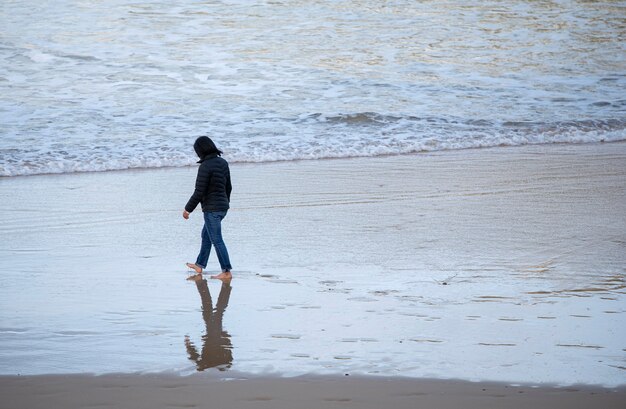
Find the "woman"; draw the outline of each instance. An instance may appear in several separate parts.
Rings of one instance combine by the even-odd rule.
[[[227,161],[220,157],[222,153],[208,136],[201,136],[194,142],[194,149],[200,159],[198,172],[194,192],[185,207],[183,218],[188,219],[191,212],[201,203],[205,223],[201,233],[202,240],[200,252],[195,263],[186,263],[187,266],[200,275],[206,267],[212,245],[215,249],[222,271],[219,275],[210,277],[222,280],[230,280],[232,276],[229,255],[221,234],[221,222],[226,215],[229,208],[230,196],[232,188],[229,169]]]

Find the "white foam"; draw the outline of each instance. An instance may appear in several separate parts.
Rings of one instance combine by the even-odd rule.
[[[556,124],[510,125],[451,123],[444,121],[389,118],[367,114],[349,116],[322,116],[289,122],[265,121],[231,127],[239,132],[215,137],[230,162],[257,162],[392,155],[429,151],[552,143],[580,143],[609,142],[626,140],[626,123],[620,121],[609,124],[605,122]],[[101,138],[96,146],[89,145],[87,138],[73,145],[61,144],[52,139],[50,144],[27,148],[4,149],[0,162],[0,176],[7,176],[146,168],[192,165],[197,160],[191,148],[193,138],[183,134],[168,138],[144,136],[139,143],[131,143],[121,138]],[[255,129],[267,130],[267,134],[249,132]],[[271,129],[276,130],[282,126],[281,132],[271,133]]]

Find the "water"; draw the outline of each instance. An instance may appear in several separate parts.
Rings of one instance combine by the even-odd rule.
[[[128,0],[39,2],[6,0],[0,6],[0,176],[188,165],[193,163],[192,139],[201,134],[213,135],[231,162],[265,161],[377,155],[504,145],[613,141],[626,139],[626,64],[625,59],[626,5],[618,1],[482,1],[472,5],[464,1],[340,1],[218,1],[140,2]]]

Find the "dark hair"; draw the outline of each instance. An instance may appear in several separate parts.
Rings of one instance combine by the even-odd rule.
[[[194,144],[194,149],[199,158],[202,159],[208,155],[213,154],[217,154],[215,155],[220,156],[224,153],[217,148],[214,142],[207,136],[201,136],[197,138]]]

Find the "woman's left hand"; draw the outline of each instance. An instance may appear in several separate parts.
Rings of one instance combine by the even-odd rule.
[[[185,210],[183,212],[183,218],[185,219],[189,219],[189,217],[190,213]]]

